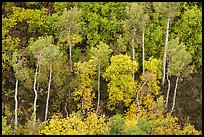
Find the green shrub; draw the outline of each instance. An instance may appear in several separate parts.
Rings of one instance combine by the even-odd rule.
[[[123,117],[121,115],[117,114],[115,115],[109,119],[108,128],[109,126],[109,134],[112,135],[119,135],[123,134],[123,132],[125,125],[125,121]]]

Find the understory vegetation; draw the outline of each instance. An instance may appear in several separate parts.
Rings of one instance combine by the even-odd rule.
[[[202,126],[201,107],[202,97],[202,2],[197,2],[2,2],[2,135],[9,135],[201,135]]]

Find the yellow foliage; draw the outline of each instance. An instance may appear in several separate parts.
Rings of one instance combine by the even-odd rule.
[[[134,127],[136,124],[136,116],[137,106],[135,102],[131,104],[129,109],[128,110],[125,115],[125,130],[127,130]]]
[[[103,134],[107,134],[108,132],[108,128],[105,122],[105,116],[98,116],[94,113],[93,112],[89,112],[88,115],[88,117],[83,120],[82,117],[80,117],[79,113],[73,113],[67,118],[69,119],[62,118],[58,116],[54,115],[50,121],[48,126],[46,126],[44,130],[41,131],[41,134],[50,135],[92,135]]]
[[[73,94],[75,102],[76,101],[82,101],[82,107],[83,110],[87,109],[88,111],[92,106],[92,100],[95,96],[95,95],[92,89],[92,77],[95,73],[96,69],[96,62],[93,60],[89,60],[89,62],[82,62],[84,63],[79,62],[74,64],[75,68],[75,73],[77,76],[77,80],[78,78],[79,84],[77,88],[76,87]],[[79,107],[80,109],[81,105],[78,105],[78,109]]]
[[[199,131],[195,130],[194,126],[190,124],[188,124],[184,126],[183,130],[180,130],[182,131],[178,134],[185,135],[201,135],[201,131]]]

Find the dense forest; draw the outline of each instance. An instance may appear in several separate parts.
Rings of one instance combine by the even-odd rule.
[[[202,2],[197,2],[2,2],[2,134],[7,135],[59,135],[82,134],[97,135],[101,134],[110,135],[198,135],[202,134],[202,108],[201,104],[202,98]]]

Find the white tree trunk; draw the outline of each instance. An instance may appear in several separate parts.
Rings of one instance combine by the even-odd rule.
[[[70,62],[71,66],[70,64],[71,69],[71,73],[73,71],[72,66],[72,59],[71,56],[72,58],[71,52],[72,54],[71,49],[72,51],[71,46],[71,44],[69,44],[69,50]]]
[[[177,76],[176,83],[174,91],[173,102],[171,112],[172,113],[175,107],[176,93],[179,79],[179,76]]]
[[[33,86],[35,94],[34,105],[34,114],[33,123],[34,121],[33,126],[33,133],[35,129],[36,119],[36,108],[37,96],[36,83],[37,76],[38,72],[38,63],[37,63],[35,75],[34,80],[34,86]]]
[[[136,99],[136,101],[138,109],[136,113],[136,120],[138,121],[139,116],[140,108],[139,96],[139,92],[137,92]]]
[[[163,75],[162,80],[162,84],[163,86],[165,81],[165,77],[166,73],[165,75],[166,65],[166,57],[168,46],[168,32],[169,28],[170,18],[168,18],[167,23],[166,36],[165,48],[164,52],[163,63]]]
[[[135,51],[134,46],[136,34],[136,32],[134,30],[132,41],[132,59],[134,62],[135,58]],[[133,83],[134,85],[135,74],[133,70],[132,78],[133,76]],[[134,66],[133,69],[134,70]]]
[[[44,121],[48,120],[47,119],[48,107],[49,103],[50,89],[52,78],[52,64],[50,64],[50,76],[48,86],[48,90],[47,99],[46,106],[45,117]]]
[[[14,131],[14,135],[16,134],[17,124],[18,126],[18,121],[17,116],[18,118],[17,114],[18,102],[17,98],[18,90],[18,78],[16,81],[15,94],[15,120]]]
[[[66,98],[65,107],[64,108],[66,113],[66,117],[68,120],[68,115],[67,106],[67,102],[68,100]]]
[[[100,100],[100,62],[98,65],[98,99],[97,106],[96,115],[98,113]]]
[[[40,65],[38,65],[38,71],[37,84],[37,91],[39,91],[39,86],[40,88],[39,83],[40,79],[39,81],[40,71]]]
[[[140,108],[139,95],[144,86],[148,81],[151,77],[152,76],[148,77],[141,87],[137,93],[136,97],[136,101],[138,109],[136,113],[136,120],[138,120],[139,116]]]
[[[167,74],[168,86],[168,88],[166,98],[165,108],[169,107],[168,106],[168,101],[170,89],[170,80],[168,76],[168,72]]]
[[[69,26],[68,33],[68,39],[69,49],[70,63],[70,71],[72,72],[73,71],[72,66],[72,54],[70,53],[72,53],[71,49],[72,51],[71,47],[72,49],[71,45],[70,34],[70,28]]]
[[[143,67],[143,74],[144,72],[144,59],[145,61],[144,54],[144,31],[143,29],[142,36],[142,51],[143,63],[142,61]]]
[[[133,45],[132,50],[133,62],[135,59],[135,50]],[[135,75],[134,71],[133,72],[132,76],[133,78],[133,85],[134,83]],[[133,65],[133,71],[134,70],[134,66]]]

